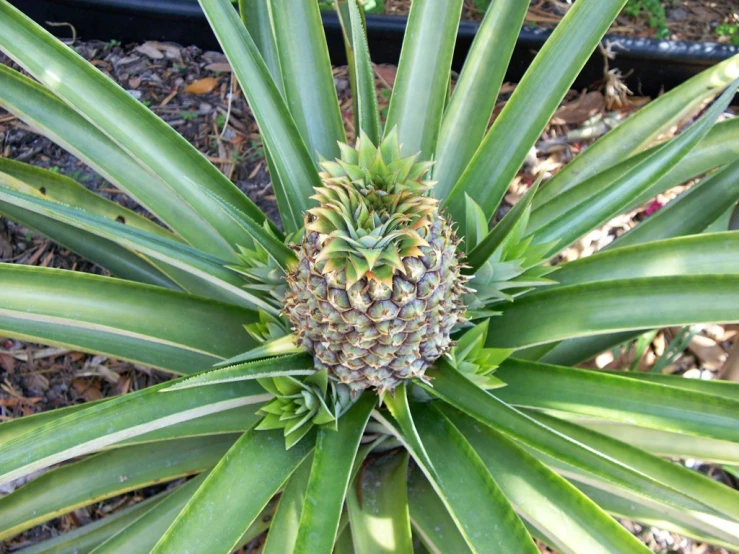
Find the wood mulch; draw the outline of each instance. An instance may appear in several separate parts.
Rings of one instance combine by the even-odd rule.
[[[166,43],[150,42],[140,45],[122,45],[92,41],[74,44],[74,48],[187,138],[276,221],[278,216],[256,124],[237,85],[232,82],[230,67],[222,54]],[[168,379],[167,374],[119,360],[0,338],[0,422],[51,409],[135,391]],[[502,212],[515,203],[538,176],[553,174],[590,142],[581,138],[583,129],[603,134],[608,128],[607,122],[618,121],[649,99],[629,96],[622,87],[602,87],[591,90],[570,92],[510,188]],[[66,174],[97,193],[136,210],[137,206],[122,193],[91,171],[88,167],[8,113],[0,111],[0,155]],[[714,378],[726,369],[730,350],[738,345],[739,326],[699,325],[686,348],[674,354],[662,371],[694,378]],[[10,221],[0,218],[0,261],[106,274],[105,270],[89,264],[72,253]],[[149,489],[79,509],[0,544],[0,551],[14,552],[22,547],[83,525],[145,498],[153,492]],[[655,211],[685,187],[678,187],[593,232],[563,254],[565,260],[591,254]],[[663,356],[680,329],[665,329],[635,358],[635,347],[605,354],[588,363],[594,367],[633,367],[646,372]],[[727,554],[723,551],[662,531],[624,523],[656,552],[668,551],[683,554]],[[346,68],[335,68],[334,77],[350,140],[354,133]],[[395,67],[376,66],[379,107],[385,112],[395,76]],[[495,113],[499,113],[516,86],[505,83]],[[699,468],[730,484],[735,484],[728,475],[709,466]],[[0,489],[0,497],[22,483]]]
[[[727,43],[732,43],[732,36],[721,29],[739,25],[739,0],[661,0],[665,13],[665,24],[666,32],[660,37],[675,40]],[[574,0],[532,0],[525,21],[526,25],[553,29],[573,5]],[[643,10],[640,15],[635,17],[622,13],[611,26],[609,33],[627,36],[655,37],[661,29],[650,24],[650,16]],[[464,0],[463,18],[467,20],[481,20],[485,12],[478,7],[485,4],[479,0]],[[408,15],[411,0],[385,0],[385,13],[396,15]]]

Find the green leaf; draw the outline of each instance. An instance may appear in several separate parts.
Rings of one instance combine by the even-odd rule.
[[[276,513],[270,527],[270,532],[267,536],[264,547],[263,554],[282,554],[286,552],[292,552],[295,547],[295,542],[298,534],[298,530],[312,464],[312,456],[308,456],[291,475],[280,497]]]
[[[735,210],[736,206],[728,209],[708,226],[702,232],[709,233],[722,232],[728,230],[739,230],[739,211]],[[733,216],[736,221],[731,221]]]
[[[604,34],[623,7],[627,0],[602,0],[598,2],[578,2],[570,9],[540,51],[496,120],[464,172],[444,203],[448,208],[454,220],[464,229],[464,193],[468,194],[478,202],[490,219],[493,215],[510,183],[562,100]]]
[[[505,402],[516,405],[548,410],[557,410],[639,425],[645,427],[710,438],[739,442],[739,401],[655,383],[640,381],[616,374],[527,362],[508,359],[498,368],[497,375],[509,385],[495,392],[496,396]]]
[[[397,127],[403,155],[412,155],[420,152],[422,160],[432,160],[435,151],[448,91],[453,51],[462,8],[463,0],[414,0],[411,8],[385,127],[385,137]]]
[[[534,360],[557,365],[576,365],[592,358],[600,353],[623,345],[637,339],[647,331],[643,330],[635,331],[628,331],[585,336],[569,339],[559,342],[554,342],[520,350],[515,354],[518,359]]]
[[[739,120],[733,119],[715,124],[703,140],[662,177],[653,182],[653,184],[631,200],[628,211],[673,187],[681,184],[736,159],[739,155]],[[582,203],[604,189],[619,177],[625,174],[659,150],[660,146],[655,146],[623,161],[563,192],[535,209],[532,213],[527,232],[531,234],[542,226],[567,212],[571,207]],[[539,195],[534,203],[538,204]]]
[[[270,221],[270,228],[266,229],[264,225],[254,220],[247,214],[240,210],[236,207],[229,204],[220,198],[213,197],[216,202],[222,207],[224,211],[233,221],[244,229],[252,238],[254,243],[264,248],[282,269],[286,271],[297,263],[297,257],[294,253],[278,236],[279,231]]]
[[[50,539],[29,546],[24,549],[26,554],[86,554],[92,551],[97,546],[142,517],[156,506],[171,493],[165,491],[140,502],[118,510],[102,518]]]
[[[284,96],[284,90],[276,41],[272,25],[272,19],[270,13],[270,0],[239,0],[239,10],[242,21],[246,27],[264,61],[273,80],[280,93]],[[274,190],[283,192],[284,188],[281,182],[272,156],[268,148],[265,148],[265,159]]]
[[[471,250],[466,258],[465,263],[470,266],[469,274],[473,274],[485,264],[515,228],[517,224],[529,215],[530,211],[529,207],[538,189],[538,182],[529,188],[529,189],[519,201],[484,238],[484,239]]]
[[[215,367],[224,367],[242,362],[253,361],[262,358],[284,355],[297,354],[305,351],[300,347],[296,346],[296,339],[293,333],[282,337],[265,342],[245,352],[217,364]]]
[[[108,447],[113,448],[123,445],[172,440],[181,438],[241,433],[246,431],[258,423],[262,417],[256,413],[265,404],[259,403],[253,403],[223,411],[217,412],[145,433]]]
[[[392,416],[398,424],[403,434],[403,440],[407,443],[409,451],[413,454],[414,458],[422,460],[422,462],[429,470],[433,470],[433,464],[426,451],[416,428],[410,408],[407,395],[408,391],[406,385],[402,384],[395,389],[395,394],[385,398],[384,400]]]
[[[376,395],[366,392],[338,422],[338,431],[331,430],[325,425],[318,429],[315,451],[295,545],[294,552],[312,554],[331,553],[337,534],[342,508],[349,484],[351,472],[359,444],[371,412],[376,403]]]
[[[209,190],[237,206],[256,220],[263,222],[265,215],[191,144],[122,88],[8,3],[4,1],[0,6],[0,48],[55,94],[129,153],[144,167],[161,179],[208,221],[231,246],[249,244],[250,238],[223,216],[221,209],[213,204],[204,191]]]
[[[181,380],[176,384],[163,390],[163,392],[167,392],[189,388],[271,377],[302,375],[312,375],[316,372],[312,355],[300,354],[276,357],[257,361],[251,361],[230,366],[207,370],[195,376]]]
[[[703,71],[681,85],[654,100],[591,145],[566,166],[544,186],[535,206],[542,206],[563,192],[570,189],[623,160],[646,146],[666,130],[700,110],[705,102],[729,85],[739,76],[739,57],[735,56]]]
[[[268,69],[270,74],[281,93],[284,93],[280,64],[270,11],[270,0],[239,0],[239,9],[242,21],[258,49]]]
[[[210,472],[206,472],[179,487],[156,507],[94,550],[93,554],[128,552],[149,552],[171,524]],[[239,542],[239,547],[250,542],[267,530],[274,508],[271,501],[242,536]]]
[[[418,404],[413,407],[417,427],[425,448],[434,463],[433,473],[422,467],[455,520],[466,541],[473,550],[481,552],[538,553],[536,546],[519,518],[477,454],[463,436],[443,414],[429,404],[424,405]]]
[[[148,260],[112,242],[53,219],[7,203],[0,202],[0,213],[49,237],[56,242],[74,251],[90,261],[108,269],[119,277],[178,290],[178,286],[161,272]],[[180,240],[175,235],[145,218],[110,201],[96,195],[68,177],[22,163],[0,157],[0,188],[5,188],[75,206],[105,218],[121,221],[135,228],[146,230],[154,234],[174,240]]]
[[[297,0],[290,2],[271,0],[270,12],[272,19],[287,104],[303,139],[314,160],[320,155],[330,159],[341,157],[337,142],[347,142],[338,103],[337,95],[318,3],[313,0]]]
[[[334,547],[334,554],[355,554],[355,550],[351,534],[351,530],[347,524],[340,533],[338,538]]]
[[[112,221],[72,206],[65,205],[0,187],[0,201],[9,203],[55,219],[82,229],[153,258],[159,262],[158,267],[185,289],[194,293],[253,309],[260,309],[276,315],[278,310],[268,302],[246,290],[243,286],[243,279],[234,272],[226,268],[228,261],[217,258],[184,244],[128,226],[118,221]]]
[[[408,487],[409,507],[411,523],[414,532],[430,552],[440,554],[450,552],[457,554],[463,554],[472,552],[443,503],[428,480],[418,468],[414,467],[410,472],[407,487]]]
[[[189,552],[210,554],[219,553],[227,554],[237,546],[244,532],[256,519],[272,497],[283,485],[291,474],[313,448],[313,441],[305,439],[286,451],[282,433],[277,431],[251,431],[244,433],[213,470],[153,549],[152,554]],[[224,512],[233,517],[223,517]]]
[[[288,232],[295,232],[303,226],[303,214],[310,205],[309,196],[313,194],[313,187],[320,184],[318,173],[310,154],[298,131],[296,124],[256,45],[228,0],[200,0],[201,6],[230,62],[260,129],[261,136],[274,164],[278,178],[273,184],[277,185],[275,191],[283,223]],[[252,218],[259,222],[260,218]]]
[[[92,553],[99,554],[123,552],[149,552],[210,472],[206,471],[177,488],[156,506],[116,534],[98,546]],[[213,464],[217,463],[216,459]]]
[[[236,383],[174,392],[164,395],[158,393],[170,383],[164,383],[133,393],[105,401],[48,422],[4,443],[0,455],[0,483],[7,482],[42,468],[79,456],[97,451],[105,447],[148,432],[155,431],[185,421],[241,406],[264,402],[270,398],[258,384],[249,382]]]
[[[214,465],[233,443],[236,437],[232,435],[214,437],[185,439],[125,447],[102,453],[46,473],[10,494],[0,499],[0,540],[8,538],[34,526],[79,508],[126,492],[169,481],[205,470]]]
[[[604,456],[620,461],[637,472],[641,479],[646,479],[658,484],[664,492],[655,487],[653,492],[647,493],[627,483],[617,483],[601,478],[597,479],[568,463],[553,459],[544,455],[545,462],[570,479],[589,484],[603,490],[630,499],[636,503],[659,508],[677,522],[690,522],[708,531],[722,536],[724,540],[733,540],[739,527],[737,516],[739,509],[739,492],[715,481],[697,472],[647,453],[626,443],[622,443],[571,423],[539,413],[532,416],[538,421]],[[681,498],[669,493],[670,490],[681,491]]]
[[[573,285],[535,292],[518,299],[503,309],[500,316],[491,318],[487,346],[498,348],[519,348],[591,334],[712,322],[733,322],[739,320],[739,275],[687,275],[626,279]]]
[[[0,264],[0,287],[3,291],[0,301],[0,331],[3,336],[67,347],[133,361],[176,373],[194,373],[248,348],[254,342],[243,329],[244,324],[258,321],[258,314],[249,310],[160,288],[92,275],[45,268]]]
[[[516,357],[521,359],[534,360],[561,365],[576,365],[587,360],[604,351],[615,347],[621,344],[637,338],[645,330],[609,333],[598,335],[588,335],[558,342],[554,342],[520,350],[516,352]]]
[[[738,521],[739,507],[739,492],[697,472],[650,454],[626,442],[621,442],[567,421],[539,412],[530,412],[532,418],[592,449],[612,458],[620,460],[642,474],[682,492],[693,502],[699,502],[712,510],[700,510],[706,514],[711,514]],[[653,498],[661,499],[658,495]],[[694,506],[688,508],[694,510]]]
[[[0,202],[0,214],[26,227],[46,236],[66,248],[73,251],[89,261],[110,271],[113,275],[128,280],[178,290],[182,289],[144,258],[111,241],[99,237],[91,233],[53,219],[13,205]]]
[[[433,190],[435,196],[442,199],[447,196],[474,155],[484,136],[491,116],[528,7],[528,2],[519,0],[498,0],[490,5],[477,32],[443,117],[435,157],[437,161],[433,169],[433,177],[437,182]]]
[[[142,434],[111,446],[113,448],[120,446],[140,443],[200,436],[234,433],[242,433],[247,430],[261,418],[254,413],[260,408],[260,404],[251,404],[185,421],[160,429]],[[33,431],[50,422],[99,404],[105,400],[68,406],[10,420],[0,425],[0,445],[18,436]]]
[[[739,188],[735,185],[739,177],[739,161],[735,161],[725,168],[707,177],[631,230],[609,244],[609,248],[619,248],[670,237],[700,233],[715,220],[731,205],[739,199]]]
[[[647,506],[634,502],[630,499],[613,494],[582,483],[574,484],[604,509],[615,516],[635,521],[643,525],[673,532],[683,536],[691,537],[700,541],[727,548],[731,550],[739,547],[737,540],[728,540],[720,538],[693,522],[678,522],[658,507]]]
[[[0,158],[0,186],[13,190],[88,211],[112,221],[121,221],[129,226],[158,236],[170,240],[182,242],[175,234],[131,210],[127,209],[116,203],[94,194],[73,179],[55,172],[5,158]]]
[[[488,233],[488,221],[478,204],[468,196],[465,196],[466,222],[466,231],[465,235],[466,239],[465,248],[468,252],[477,246]]]
[[[218,256],[233,257],[233,250],[210,223],[197,210],[197,205],[190,204],[173,188],[147,170],[110,138],[41,85],[29,78],[2,65],[0,69],[0,106],[14,114],[86,163],[109,181],[124,191],[162,221],[193,246],[207,250]]]
[[[375,459],[364,467],[354,484],[348,491],[347,505],[355,554],[373,554],[388,553],[409,554],[413,552],[408,503],[407,479],[409,455],[405,452],[394,452]]]
[[[427,372],[434,381],[434,388],[423,385],[426,390],[481,422],[510,436],[528,447],[571,466],[590,478],[596,478],[609,486],[617,486],[640,498],[655,498],[671,506],[701,511],[707,514],[716,513],[714,508],[693,499],[679,488],[674,488],[663,483],[658,477],[646,475],[626,461],[617,442],[618,456],[602,452],[537,421],[499,399],[495,394],[481,390],[469,381],[463,378],[446,364],[440,364],[442,368]],[[649,457],[650,463],[662,463],[658,458]],[[634,456],[649,455],[637,450]]]
[[[75,412],[77,412],[90,406],[100,404],[102,401],[93,401],[82,404],[74,404],[61,408],[53,409],[26,416],[14,418],[3,422],[0,426],[0,445],[16,437],[36,429],[45,424]]]
[[[348,0],[348,7],[351,30],[352,48],[354,59],[354,65],[356,73],[356,109],[358,113],[359,128],[369,139],[374,144],[380,144],[381,136],[381,129],[377,101],[374,74],[370,58],[364,19],[356,0]]]
[[[661,384],[690,391],[694,391],[715,396],[724,397],[731,400],[739,401],[739,386],[734,382],[715,379],[710,380],[685,378],[679,375],[675,375],[651,373],[614,371],[610,370],[597,370],[607,374],[614,374],[631,379]]]
[[[351,16],[349,12],[349,0],[334,0],[333,4],[334,10],[341,26],[345,53],[347,62],[347,68],[349,75],[349,83],[352,102],[353,121],[355,130],[361,129],[360,118],[360,111],[358,105],[357,78],[357,72],[351,22]],[[360,13],[363,29],[366,29],[366,23],[364,15],[364,9],[360,9]],[[348,531],[343,534],[349,536],[348,542],[351,543],[350,536]],[[373,139],[373,143],[379,143]]]
[[[585,201],[572,207],[560,216],[538,229],[534,235],[534,244],[542,244],[557,241],[557,249],[563,249],[591,230],[601,225],[630,206],[636,197],[648,190],[654,182],[662,177],[702,139],[733,97],[739,83],[737,79],[720,97],[688,130],[658,149],[655,153],[615,180],[602,190]]]
[[[690,458],[718,464],[733,463],[739,463],[739,444],[733,442],[644,428],[634,425],[598,419],[577,419],[572,420],[578,425],[662,457],[675,458]]]
[[[606,246],[605,250],[630,246],[672,237],[699,233],[719,217],[723,209],[739,199],[739,189],[734,185],[739,177],[739,162],[735,162],[724,169],[705,179],[641,223]],[[549,363],[568,365],[580,363],[601,352],[616,346],[635,337],[634,332],[624,332],[605,335],[570,339],[556,345],[548,345],[548,352],[540,359]]]
[[[645,545],[611,518],[564,479],[552,471],[503,434],[483,425],[453,409],[444,406],[443,410],[475,449],[506,496],[516,507],[518,512],[530,522],[561,552],[581,553],[585,554],[593,552],[624,553],[649,552]]]
[[[739,231],[697,235],[663,240],[605,251],[567,263],[559,265],[556,275],[557,285],[551,288],[584,283],[633,278],[676,275],[739,274]]]

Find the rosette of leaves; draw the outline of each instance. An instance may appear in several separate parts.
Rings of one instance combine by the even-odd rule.
[[[289,377],[261,380],[259,384],[274,395],[274,399],[261,408],[257,414],[265,416],[256,428],[260,430],[284,429],[287,448],[295,444],[316,425],[326,425],[335,430],[338,428],[338,420],[353,404],[350,391],[346,386],[330,381],[326,369],[314,373],[302,380]]]
[[[481,388],[488,390],[505,386],[504,382],[496,378],[493,374],[496,368],[512,354],[512,350],[504,349],[485,348],[485,344],[487,337],[489,320],[485,320],[463,333],[452,350],[449,359],[450,365]]]
[[[381,123],[361,10],[355,1],[338,2],[349,52],[358,143],[346,139],[316,1],[241,0],[238,12],[228,0],[200,0],[259,125],[282,221],[273,222],[164,121],[6,2],[0,0],[0,48],[35,79],[0,66],[0,105],[74,154],[164,223],[163,227],[92,193],[68,177],[0,158],[0,212],[110,270],[115,278],[0,263],[0,335],[128,360],[182,377],[122,396],[0,423],[0,481],[6,483],[49,469],[0,500],[0,540],[89,504],[152,485],[189,479],[100,520],[27,549],[31,552],[230,552],[268,530],[264,552],[538,552],[534,537],[562,552],[644,553],[648,549],[611,517],[625,517],[727,547],[739,547],[739,496],[736,491],[672,461],[688,457],[731,467],[739,465],[739,387],[734,383],[683,379],[675,376],[576,369],[577,363],[656,327],[739,321],[739,235],[727,223],[739,195],[739,126],[736,119],[715,123],[735,93],[739,59],[726,60],[654,101],[608,132],[498,220],[498,209],[509,184],[625,0],[578,0],[544,46],[501,112],[488,124],[527,6],[518,0],[497,0],[489,9],[450,96],[449,81],[462,0],[414,0],[387,118]],[[611,218],[690,178],[700,182],[598,254],[554,266],[559,252]],[[655,138],[685,121],[693,121],[676,136],[655,145]]]

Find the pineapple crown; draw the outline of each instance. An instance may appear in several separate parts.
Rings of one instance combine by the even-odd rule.
[[[308,211],[305,230],[317,232],[321,237],[321,252],[317,260],[321,264],[323,273],[345,269],[348,287],[365,277],[389,284],[396,270],[404,274],[403,257],[423,255],[419,247],[428,246],[424,236],[438,210],[438,200],[425,195],[435,183],[424,179],[431,166],[432,162],[417,162],[418,155],[402,157],[397,131],[393,130],[377,147],[362,133],[356,144],[356,148],[340,143],[341,158],[334,161],[321,160],[323,186],[316,189],[315,199],[320,205]]]

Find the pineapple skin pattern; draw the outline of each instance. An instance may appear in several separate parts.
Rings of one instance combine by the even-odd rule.
[[[343,148],[342,159],[324,164],[323,183],[332,190],[317,189],[320,207],[306,215],[306,232],[297,248],[298,264],[288,275],[284,311],[291,323],[298,344],[314,355],[316,370],[326,369],[333,379],[348,386],[354,395],[369,387],[384,395],[409,378],[423,379],[426,369],[453,346],[450,335],[456,325],[463,322],[466,309],[462,299],[467,290],[457,248],[459,241],[450,222],[439,213],[437,201],[424,195],[434,183],[422,180],[431,165],[426,163],[411,164],[412,159],[400,157],[400,149],[387,144],[396,138],[392,136],[376,149],[363,137],[357,149]],[[329,225],[336,212],[342,212],[349,224]],[[364,228],[355,224],[357,220],[365,221]],[[335,251],[334,255],[326,255],[327,249]],[[328,215],[325,207],[334,208]]]

